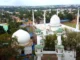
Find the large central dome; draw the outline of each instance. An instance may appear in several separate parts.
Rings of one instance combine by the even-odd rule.
[[[19,30],[14,33],[13,32],[12,38],[17,37],[17,39],[20,45],[21,44],[25,44],[30,40],[30,36],[29,33],[21,29],[19,29]]]
[[[57,15],[53,15],[50,20],[50,26],[55,26],[53,27],[60,26],[60,19]]]

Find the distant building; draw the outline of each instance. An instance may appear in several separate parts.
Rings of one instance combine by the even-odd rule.
[[[24,22],[24,24],[31,25],[34,23],[30,20],[26,20],[28,21],[24,20],[27,22]]]
[[[2,34],[6,32],[8,32],[8,24],[6,23],[2,23],[4,24],[0,24],[0,34]]]
[[[19,12],[15,12],[15,14],[21,14]]]
[[[15,16],[11,16],[13,17],[11,18],[17,22],[22,22],[20,18]]]

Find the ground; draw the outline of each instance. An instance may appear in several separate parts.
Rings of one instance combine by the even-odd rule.
[[[57,60],[57,58],[56,54],[43,54],[42,59],[43,60]]]
[[[70,26],[76,28],[76,23],[72,23],[72,22],[66,22],[61,24],[67,25],[67,26]],[[80,24],[79,24],[80,25]],[[79,27],[80,27],[80,26]]]

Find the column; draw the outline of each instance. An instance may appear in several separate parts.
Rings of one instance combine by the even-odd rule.
[[[77,30],[79,30],[79,7],[78,9],[77,18],[76,29]]]
[[[33,26],[35,24],[34,21],[34,10],[32,10],[32,14]]]
[[[37,45],[40,45],[40,40],[43,39],[39,36],[37,36]]]
[[[62,45],[61,36],[61,34],[59,32],[57,35],[58,45]]]
[[[58,42],[56,47],[57,51],[57,54],[58,60],[62,60],[63,50],[64,48],[62,44],[61,37],[61,33],[57,33],[57,40]]]
[[[58,55],[58,60],[62,60],[62,56],[58,54],[57,57]]]
[[[38,55],[37,56],[37,60],[41,60],[41,50],[39,48],[37,51]]]
[[[43,14],[44,18],[44,28],[45,28],[43,33],[45,37],[46,33],[46,10],[44,10],[44,16]]]
[[[37,56],[37,60],[41,60],[42,54],[41,49],[42,51],[42,48],[40,49],[37,48],[36,54]],[[40,48],[40,40],[42,39],[40,35],[39,37],[37,34],[37,46],[38,44]]]

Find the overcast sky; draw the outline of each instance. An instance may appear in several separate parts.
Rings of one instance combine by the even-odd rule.
[[[63,5],[76,4],[80,4],[80,0],[0,0],[0,7],[2,5],[13,6],[11,5],[16,6],[34,6],[47,5]]]

